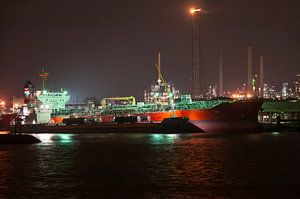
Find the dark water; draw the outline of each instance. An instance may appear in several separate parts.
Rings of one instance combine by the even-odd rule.
[[[44,134],[36,135],[42,139],[44,143],[33,145],[6,145],[0,146],[0,198],[154,198],[290,198],[300,197],[300,133],[265,133],[261,134],[197,134],[179,135],[145,134],[111,134],[103,135],[89,134],[85,135],[67,134]]]

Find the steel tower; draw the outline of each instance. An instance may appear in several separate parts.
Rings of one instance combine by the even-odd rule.
[[[199,17],[196,13],[201,11],[201,9],[191,9],[192,21],[192,98],[196,100],[202,98],[201,94],[202,90],[201,88],[202,84],[202,80],[200,72],[200,30]]]

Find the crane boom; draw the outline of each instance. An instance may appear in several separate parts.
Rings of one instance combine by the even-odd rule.
[[[132,106],[133,105],[136,105],[136,100],[134,96],[130,96],[126,97],[114,97],[104,98],[101,100],[101,104],[102,108],[105,108],[107,105],[107,100],[122,101],[122,100],[127,101],[131,101]]]

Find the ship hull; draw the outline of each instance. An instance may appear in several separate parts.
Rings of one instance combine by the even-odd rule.
[[[197,126],[206,132],[256,132],[261,130],[261,125],[257,122],[258,117],[258,113],[262,105],[263,101],[259,100],[248,100],[246,101],[238,101],[231,103],[227,103],[221,104],[213,108],[209,109],[199,109],[181,110],[177,110],[165,112],[153,112],[149,113],[152,122],[161,122],[164,118],[173,117],[185,117],[189,118],[190,122]]]

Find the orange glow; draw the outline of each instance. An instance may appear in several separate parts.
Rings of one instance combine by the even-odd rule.
[[[5,105],[5,102],[3,101],[2,100],[0,104],[3,106]]]
[[[254,96],[252,95],[248,93],[249,94],[232,94],[231,97],[235,99],[242,99],[251,98]]]
[[[247,96],[247,98],[250,98],[254,96],[248,93]]]
[[[232,94],[232,96],[231,97],[235,99],[244,99],[247,97],[243,94]]]
[[[216,119],[216,115],[212,114],[212,111],[209,109],[193,109],[189,110],[175,110],[174,114],[173,116],[178,117],[186,117],[190,119],[191,120],[205,120]],[[151,121],[156,122],[161,122],[163,119],[172,117],[172,112],[171,111],[169,112],[152,112],[148,114],[151,116]]]
[[[195,12],[199,12],[203,9],[197,8],[199,9],[191,8],[190,11],[191,14],[194,14]]]
[[[56,117],[52,117],[51,120],[52,123],[62,123],[62,122],[64,118],[62,116],[58,116]]]

